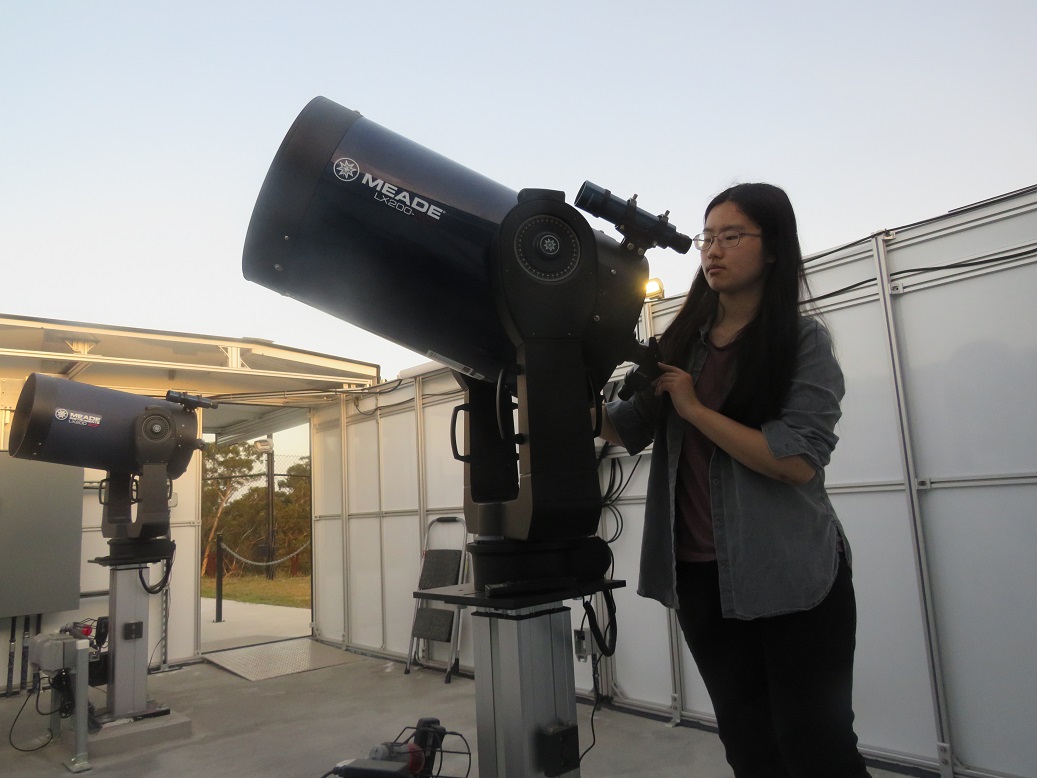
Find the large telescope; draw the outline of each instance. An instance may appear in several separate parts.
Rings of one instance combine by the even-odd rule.
[[[452,367],[467,393],[455,416],[464,413],[465,451],[454,454],[465,463],[465,516],[478,540],[471,545],[476,585],[521,579],[600,578],[608,567],[608,551],[594,537],[602,505],[589,412],[617,365],[631,356],[648,273],[644,251],[658,245],[686,252],[691,243],[662,216],[655,216],[587,181],[575,201],[584,210],[615,222],[623,237],[620,242],[593,229],[561,192],[539,189],[511,190],[368,120],[356,112],[318,96],[301,111],[278,150],[259,194],[243,249],[243,276]]]

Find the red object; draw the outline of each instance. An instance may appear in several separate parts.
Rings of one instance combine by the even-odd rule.
[[[408,768],[412,774],[416,775],[424,768],[425,762],[425,755],[424,751],[412,742],[408,744],[408,750],[410,757],[408,763]]]

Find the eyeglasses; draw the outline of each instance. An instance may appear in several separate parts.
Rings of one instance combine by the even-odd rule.
[[[761,233],[751,233],[732,231],[728,231],[715,235],[701,233],[695,236],[692,241],[696,249],[703,250],[709,249],[715,241],[723,248],[732,248],[738,245],[742,237],[762,237]]]

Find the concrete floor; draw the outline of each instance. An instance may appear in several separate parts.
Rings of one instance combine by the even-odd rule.
[[[93,774],[113,778],[159,778],[188,775],[320,778],[344,758],[366,758],[373,746],[393,739],[423,716],[438,717],[445,728],[466,738],[472,752],[471,778],[478,776],[474,679],[462,676],[445,685],[442,672],[417,668],[405,676],[399,662],[362,656],[349,663],[251,682],[205,660],[148,677],[148,696],[171,710],[172,716],[189,720],[190,735],[168,740],[142,734],[114,744],[95,740],[89,759]],[[718,737],[712,732],[688,726],[670,727],[663,721],[602,707],[594,716],[596,743],[582,761],[581,776],[611,778],[630,776],[731,778]],[[246,605],[225,600],[222,623],[214,624],[214,602],[202,600],[202,651],[206,652],[308,634],[309,610]],[[7,737],[27,695],[0,699],[0,774],[6,778],[38,778],[70,774],[63,764],[75,753],[70,721],[65,721],[64,737],[33,753],[17,752]],[[47,733],[48,720],[35,712],[33,698],[21,714],[13,733],[14,742],[23,749],[39,743]],[[592,743],[590,704],[577,705],[581,752]],[[452,755],[442,766],[442,778],[462,778],[468,769],[467,759]],[[105,707],[104,689],[92,689],[89,698],[96,708]],[[450,750],[466,750],[462,738],[451,735],[443,745]],[[898,774],[872,768],[872,778],[892,778]],[[48,710],[49,694],[41,696],[41,710]]]
[[[461,676],[444,685],[442,673],[419,668],[404,676],[402,664],[363,656],[352,663],[251,682],[205,661],[149,676],[149,696],[190,721],[191,735],[167,742],[133,745],[110,755],[90,755],[92,774],[113,778],[137,778],[194,775],[217,776],[291,776],[299,778],[319,778],[344,758],[365,758],[373,746],[392,739],[422,716],[436,716],[449,731],[461,733],[473,749],[471,776],[478,777],[474,680]],[[670,727],[660,721],[605,708],[593,717],[597,742],[582,761],[582,776],[630,776],[731,778],[716,734],[691,727]],[[0,773],[7,778],[36,778],[69,774],[63,764],[73,753],[70,734],[34,753],[17,753],[6,740],[14,719],[26,696],[0,700],[0,727],[5,735],[0,748]],[[46,732],[47,720],[35,713],[31,700],[14,729],[14,742],[25,748]],[[591,705],[579,704],[578,709],[581,750],[591,743]],[[442,776],[466,776],[467,760],[452,756],[443,766]],[[445,745],[452,750],[464,750],[463,741],[449,736]],[[103,690],[91,690],[91,700],[100,707],[104,704]],[[872,769],[873,778],[891,778],[896,774]],[[46,694],[40,704],[46,709]]]

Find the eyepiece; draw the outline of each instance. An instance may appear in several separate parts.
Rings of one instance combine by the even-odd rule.
[[[683,254],[690,250],[692,243],[691,237],[680,233],[669,221],[668,212],[657,216],[637,207],[636,195],[625,201],[608,190],[589,181],[585,181],[575,199],[575,205],[594,216],[605,219],[614,224],[621,233],[639,248],[647,249],[657,246],[671,249]]]

